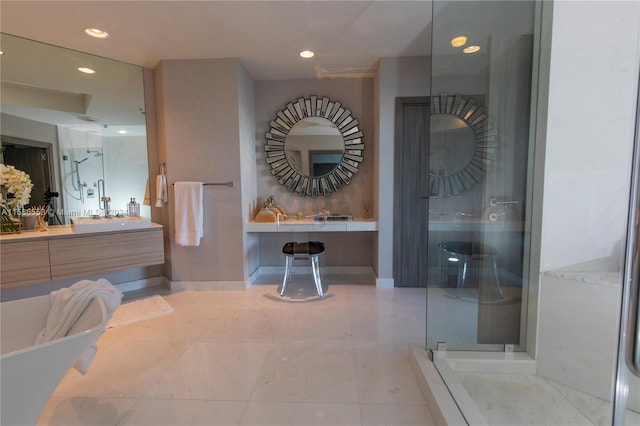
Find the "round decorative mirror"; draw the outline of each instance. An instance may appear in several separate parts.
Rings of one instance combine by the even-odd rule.
[[[287,104],[285,108],[277,112],[275,119],[270,124],[270,130],[266,135],[266,160],[271,168],[271,172],[289,191],[296,192],[303,196],[309,195],[316,198],[320,193],[326,196],[349,183],[358,170],[363,158],[363,135],[358,126],[358,120],[353,117],[350,110],[342,106],[340,102],[333,101],[326,97],[309,96]]]
[[[463,190],[470,190],[474,184],[479,183],[491,164],[496,158],[497,143],[495,133],[490,127],[484,107],[478,105],[474,99],[464,98],[460,95],[453,96],[445,94],[432,98],[431,111],[429,190],[431,196],[441,196],[458,195]]]

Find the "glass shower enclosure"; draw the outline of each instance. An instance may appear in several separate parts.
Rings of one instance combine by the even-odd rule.
[[[637,36],[640,5],[632,2],[433,1],[428,178],[428,242],[426,347],[468,424],[639,424],[640,392],[638,344],[638,238],[640,224],[638,202],[640,115],[635,115],[635,153],[631,150],[630,108],[637,114],[637,75],[640,46]],[[599,82],[591,96],[611,95],[610,103],[620,105],[610,116],[601,109],[593,123],[576,118],[590,113],[586,94],[576,101],[569,95],[587,87],[585,74]],[[600,36],[589,30],[593,28],[635,41],[615,52],[615,45],[597,46]],[[607,152],[597,149],[603,137],[607,140]],[[628,70],[635,70],[636,76],[628,79]]]
[[[429,156],[429,213],[428,246],[429,272],[427,334],[429,348],[467,349],[496,351],[521,350],[525,336],[524,320],[526,316],[527,276],[526,248],[529,237],[527,218],[529,199],[531,87],[533,60],[535,3],[531,1],[503,2],[451,2],[435,1],[434,6],[432,60],[430,141]]]

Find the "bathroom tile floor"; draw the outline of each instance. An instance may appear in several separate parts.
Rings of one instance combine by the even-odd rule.
[[[184,290],[162,295],[175,311],[171,314],[107,330],[98,341],[98,351],[88,374],[82,377],[74,368],[63,379],[42,414],[39,425],[433,425],[434,421],[426,405],[408,361],[408,344],[424,342],[425,332],[425,289],[412,288],[377,289],[370,277],[322,277],[328,288],[322,300],[315,295],[311,276],[296,276],[286,298],[280,298],[276,291],[280,276],[265,276],[246,289]]]

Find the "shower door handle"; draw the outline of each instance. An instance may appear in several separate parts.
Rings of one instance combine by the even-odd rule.
[[[100,210],[102,208],[101,201],[104,194],[102,194],[100,184],[102,180],[103,179],[98,179],[97,183],[98,193],[98,210]]]

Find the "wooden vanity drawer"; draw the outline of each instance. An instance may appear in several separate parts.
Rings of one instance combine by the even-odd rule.
[[[28,283],[34,283],[48,281],[51,279],[49,260],[49,256],[48,241],[41,241],[15,242],[3,242],[0,246],[0,252],[1,288],[7,288],[16,287]]]
[[[51,274],[53,280],[85,275],[90,275],[108,271],[160,264],[164,262],[164,256],[162,228],[150,229],[150,230],[90,235],[66,239],[56,239],[49,242],[50,246]]]

